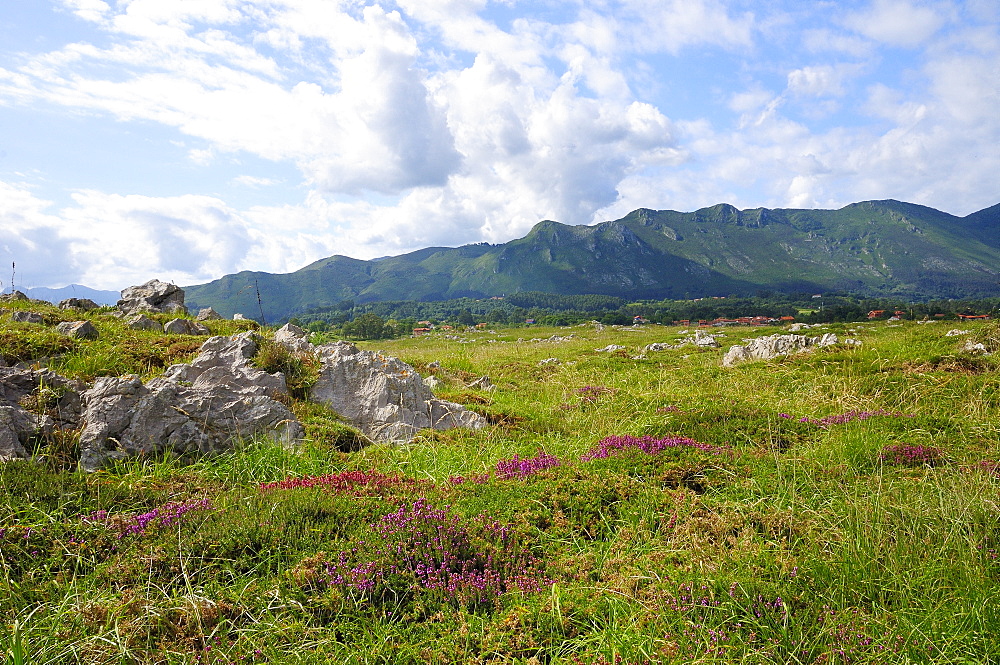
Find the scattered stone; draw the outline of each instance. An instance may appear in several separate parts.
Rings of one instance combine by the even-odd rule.
[[[88,311],[96,309],[100,307],[97,303],[90,299],[69,298],[63,300],[58,303],[58,307],[61,309],[76,309],[84,311]]]
[[[19,290],[16,290],[8,294],[0,295],[0,302],[8,302],[27,301],[29,300],[28,296]]]
[[[690,342],[698,346],[708,348],[717,348],[722,345],[717,340],[717,336],[711,335],[701,330],[696,330],[693,337]]]
[[[210,330],[204,325],[187,319],[173,319],[163,326],[164,333],[170,334],[174,334],[198,336],[205,336],[211,334]]]
[[[438,361],[433,361],[429,363],[428,363],[427,367],[431,369],[436,369],[441,367],[441,363]]]
[[[432,390],[434,390],[440,386],[442,382],[436,377],[432,375],[423,378],[423,382],[426,386]]]
[[[223,317],[211,307],[200,309],[196,318],[197,321],[221,320]]]
[[[150,318],[144,314],[135,314],[125,323],[130,329],[148,331],[163,332],[164,328],[160,323]]]
[[[945,335],[947,337],[966,335],[971,333],[971,331],[967,330],[953,329],[948,331]]]
[[[314,353],[314,346],[308,341],[309,333],[305,330],[288,322],[274,334],[274,342],[281,344],[293,352],[304,353]]]
[[[11,314],[12,321],[17,322],[37,324],[43,324],[44,322],[42,315],[34,312],[26,311],[16,311]]]
[[[800,335],[780,334],[747,340],[745,345],[734,345],[726,353],[722,362],[723,366],[731,366],[740,362],[755,360],[766,360],[776,357],[800,352],[813,347],[824,347],[838,344],[839,340],[835,334],[827,333],[820,337],[808,337]],[[856,339],[849,343],[857,343]]]
[[[549,358],[541,360],[538,364],[539,366],[552,365],[556,365],[561,364],[561,360],[557,358]]]
[[[645,347],[644,351],[648,352],[653,351],[658,351],[671,350],[677,347],[667,343],[651,343]]]
[[[129,287],[121,291],[122,298],[117,303],[118,309],[127,314],[133,314],[143,312],[169,313],[186,314],[187,310],[184,304],[184,291],[178,286],[154,279],[142,285]]]
[[[972,339],[966,339],[960,349],[960,351],[974,355],[987,355],[989,352],[986,346],[981,342],[976,342]]]
[[[611,344],[603,348],[595,349],[595,352],[613,352],[623,350],[627,347],[619,345]]]
[[[56,327],[57,332],[72,338],[79,339],[95,340],[99,338],[99,332],[97,328],[88,321],[77,321],[73,322],[65,322],[59,323]]]
[[[319,379],[309,393],[313,400],[327,405],[346,420],[353,424],[374,441],[404,443],[412,440],[418,430],[425,428],[446,429],[457,427],[480,429],[487,423],[484,417],[457,404],[437,399],[412,367],[396,358],[371,351],[362,351],[347,341],[317,347],[317,353],[322,363]]]
[[[467,388],[486,390],[495,390],[496,386],[492,382],[488,376],[483,376],[468,384]]]

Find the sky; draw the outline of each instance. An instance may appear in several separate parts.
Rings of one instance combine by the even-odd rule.
[[[195,285],[241,270],[290,272],[334,253],[367,260],[433,246],[504,242],[523,235],[542,219],[584,225],[620,218],[637,207],[690,211],[724,202],[740,208],[838,208],[855,201],[893,198],[963,216],[1000,202],[1000,3],[995,0],[748,1],[744,0],[353,0],[4,0],[0,12],[0,287],[62,286],[72,283],[113,291],[154,278]]]

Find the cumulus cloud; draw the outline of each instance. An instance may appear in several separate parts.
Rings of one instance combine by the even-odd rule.
[[[862,11],[849,13],[844,20],[844,25],[869,38],[893,46],[913,48],[925,42],[931,37],[944,25],[946,18],[942,11],[932,5],[924,5],[903,0],[875,0],[869,7]]]
[[[579,224],[618,217],[637,207],[692,209],[725,201],[741,206],[836,206],[863,198],[903,198],[963,213],[994,203],[998,156],[986,148],[1000,141],[997,14],[991,3],[974,0],[960,7],[914,0],[872,0],[845,12],[832,4],[756,3],[715,0],[603,0],[597,3],[506,3],[501,13],[487,0],[397,0],[380,4],[347,0],[129,0],[51,0],[98,38],[77,40],[49,52],[24,52],[0,65],[0,106],[68,113],[130,131],[154,125],[187,160],[185,167],[212,180],[187,197],[154,187],[128,192],[112,181],[54,190],[43,174],[31,182],[0,183],[0,260],[17,255],[46,274],[48,283],[75,281],[116,288],[154,276],[191,284],[241,269],[289,271],[334,252],[366,258],[437,245],[510,240],[544,218]],[[253,196],[274,196],[279,183],[300,194],[282,205],[258,206]]]

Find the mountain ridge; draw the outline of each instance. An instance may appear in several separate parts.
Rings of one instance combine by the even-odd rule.
[[[319,260],[289,274],[244,271],[185,289],[191,306],[211,306],[224,315],[262,313],[271,322],[314,308],[333,306],[342,301],[441,300],[462,297],[491,297],[519,291],[611,295],[633,298],[677,298],[753,293],[759,290],[817,292],[835,290],[919,298],[1000,295],[1000,203],[961,218],[926,206],[888,199],[853,203],[836,210],[755,208],[742,211],[725,202],[691,212],[640,208],[619,219],[591,225],[569,225],[542,219],[524,236],[501,244],[478,243],[456,247],[428,247],[397,256],[368,261],[337,255]]]

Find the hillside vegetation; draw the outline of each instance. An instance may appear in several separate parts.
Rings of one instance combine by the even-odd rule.
[[[334,255],[289,274],[242,272],[201,285],[185,287],[190,305],[211,306],[229,318],[237,312],[275,322],[315,308],[333,307],[345,301],[426,301],[497,296],[525,291],[540,291],[553,294],[599,294],[635,299],[690,298],[753,294],[760,290],[817,293],[841,290],[868,296],[895,296],[921,299],[999,296],[1000,280],[996,267],[1000,262],[1000,204],[961,218],[927,207],[890,200],[855,203],[838,210],[760,209],[740,211],[725,203],[688,213],[639,209],[619,220],[588,226],[571,226],[542,220],[526,236],[497,246],[483,243],[454,248],[436,247],[368,262]]]
[[[479,431],[426,432],[408,446],[363,446],[332,413],[298,400],[291,404],[309,434],[296,452],[249,440],[236,451],[188,464],[168,459],[138,459],[88,475],[62,469],[61,442],[38,442],[38,460],[0,464],[0,615],[6,663],[587,663],[982,663],[1000,660],[1000,443],[998,360],[960,350],[970,338],[997,352],[1000,330],[995,323],[873,322],[812,328],[862,342],[723,369],[720,356],[743,337],[777,333],[779,329],[728,329],[719,350],[692,346],[645,352],[646,344],[682,341],[688,331],[664,326],[469,331],[369,343],[441,382],[435,393],[487,415],[491,425]],[[125,371],[155,374],[164,362],[184,358],[196,341],[125,330],[115,318],[91,314],[103,339],[66,344],[0,315],[0,357],[32,363],[46,356],[61,371],[81,379]],[[466,387],[484,374],[497,386],[492,391]]]

